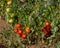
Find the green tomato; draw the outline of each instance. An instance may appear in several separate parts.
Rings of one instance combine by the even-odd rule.
[[[9,16],[13,18],[14,17],[14,13],[10,13],[12,14]]]
[[[10,8],[6,8],[6,12],[9,12],[10,10]]]
[[[2,4],[1,6],[3,7],[5,5]]]
[[[13,19],[10,19],[8,22],[12,24],[14,21]]]
[[[37,31],[35,34],[38,35]]]

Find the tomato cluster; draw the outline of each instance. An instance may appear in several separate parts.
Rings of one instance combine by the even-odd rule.
[[[18,34],[18,36],[24,38],[22,39],[27,39],[27,34],[23,33],[24,31],[25,30],[21,29],[22,25],[21,24],[17,24],[14,30],[14,32]],[[26,29],[26,33],[30,33],[30,27],[27,27]]]
[[[44,32],[46,37],[49,37],[51,34],[51,26],[50,22],[46,22],[45,25],[44,29],[43,27],[43,32]]]

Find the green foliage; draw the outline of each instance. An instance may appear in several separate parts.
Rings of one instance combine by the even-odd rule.
[[[11,5],[7,5],[8,0],[7,1],[3,0],[0,2],[0,14],[1,18],[3,16],[5,16],[5,19],[8,23],[9,19],[13,19],[14,21],[12,24],[13,28],[17,23],[21,23],[23,25],[23,29],[24,29],[28,26],[30,26],[31,30],[31,32],[28,36],[28,39],[26,40],[33,40],[31,39],[35,38],[36,35],[36,39],[41,38],[45,38],[44,33],[43,34],[42,30],[45,26],[45,22],[48,21],[51,23],[51,29],[52,35],[49,37],[45,39],[48,39],[50,43],[51,41],[52,43],[53,37],[59,37],[60,35],[60,19],[59,21],[60,17],[60,8],[59,10],[60,4],[60,0],[30,0],[32,1],[28,0],[27,1],[27,2],[28,3],[24,4],[21,3],[26,1],[22,0],[24,1],[19,0],[15,0],[17,1],[13,0]],[[17,37],[18,36],[14,34],[16,33],[13,33],[13,29],[10,31],[5,32],[4,36],[6,36],[6,37],[10,35],[8,34],[12,34],[13,37],[15,38],[16,37],[16,42],[19,44],[18,42],[20,42],[20,38]],[[10,46],[11,45],[10,41],[11,43],[10,39],[7,44]],[[6,10],[6,8],[10,8],[8,13]],[[12,12],[14,15],[14,17],[11,17]],[[19,46],[18,46],[18,48],[22,48]],[[33,37],[33,38],[30,37],[34,36]],[[57,48],[59,48],[58,46]]]

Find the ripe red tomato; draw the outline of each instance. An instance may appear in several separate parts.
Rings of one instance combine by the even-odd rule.
[[[14,29],[14,32],[17,33],[18,31],[18,29]]]
[[[16,27],[17,28],[21,28],[21,24],[17,24]]]
[[[48,33],[49,32],[50,34],[51,30],[52,29],[46,29]]]
[[[51,30],[46,28],[45,26],[43,30],[43,33],[44,31],[45,35],[49,35],[51,32]]]
[[[46,31],[48,30],[44,29],[44,32],[45,36],[49,36],[50,33]]]
[[[50,27],[50,22],[46,22],[45,25],[49,27]]]
[[[23,34],[23,30],[19,30],[18,33],[18,35],[22,35]]]
[[[51,30],[51,28],[46,26],[45,28],[47,32],[50,32]]]
[[[51,27],[50,26],[46,26],[46,29],[51,29]]]
[[[26,33],[25,35],[24,33],[22,36],[23,39],[26,39],[27,37]]]

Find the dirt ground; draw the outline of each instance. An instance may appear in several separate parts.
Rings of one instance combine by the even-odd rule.
[[[8,30],[10,25],[5,21],[4,20],[0,20],[0,33],[3,32],[3,29]]]

